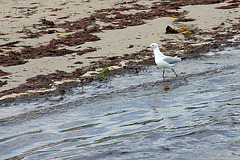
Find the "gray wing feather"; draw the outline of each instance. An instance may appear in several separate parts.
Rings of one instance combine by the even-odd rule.
[[[174,57],[167,56],[163,58],[163,60],[170,64],[174,64],[182,60],[180,59],[182,58]]]

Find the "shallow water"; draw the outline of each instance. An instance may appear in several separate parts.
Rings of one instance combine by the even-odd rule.
[[[17,102],[0,107],[0,151],[1,159],[11,158],[16,159],[90,159],[214,159],[240,159],[240,62],[240,50],[227,49],[225,52],[211,54],[198,59],[182,61],[174,69],[181,75],[175,79],[173,72],[167,72],[165,81],[162,81],[161,75],[162,71],[153,66],[149,67],[137,74],[117,76],[107,82],[101,83],[96,82],[83,88],[75,88],[64,95],[38,98],[28,102]],[[171,89],[167,91],[163,89],[166,83]]]

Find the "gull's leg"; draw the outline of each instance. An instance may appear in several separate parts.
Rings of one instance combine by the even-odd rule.
[[[176,77],[179,76],[177,74],[174,70],[174,69],[171,70],[175,73]]]
[[[164,77],[165,70],[163,68],[163,79]]]

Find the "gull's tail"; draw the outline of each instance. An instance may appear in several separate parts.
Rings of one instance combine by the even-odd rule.
[[[177,61],[181,61],[182,59],[176,56],[173,58]]]

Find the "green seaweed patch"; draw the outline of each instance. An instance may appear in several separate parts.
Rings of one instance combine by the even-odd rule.
[[[94,78],[96,79],[94,80],[105,81],[106,80],[107,82],[108,78],[108,77],[103,76],[99,76]]]
[[[109,68],[106,68],[104,69],[98,73],[102,74],[109,73],[110,72]]]

